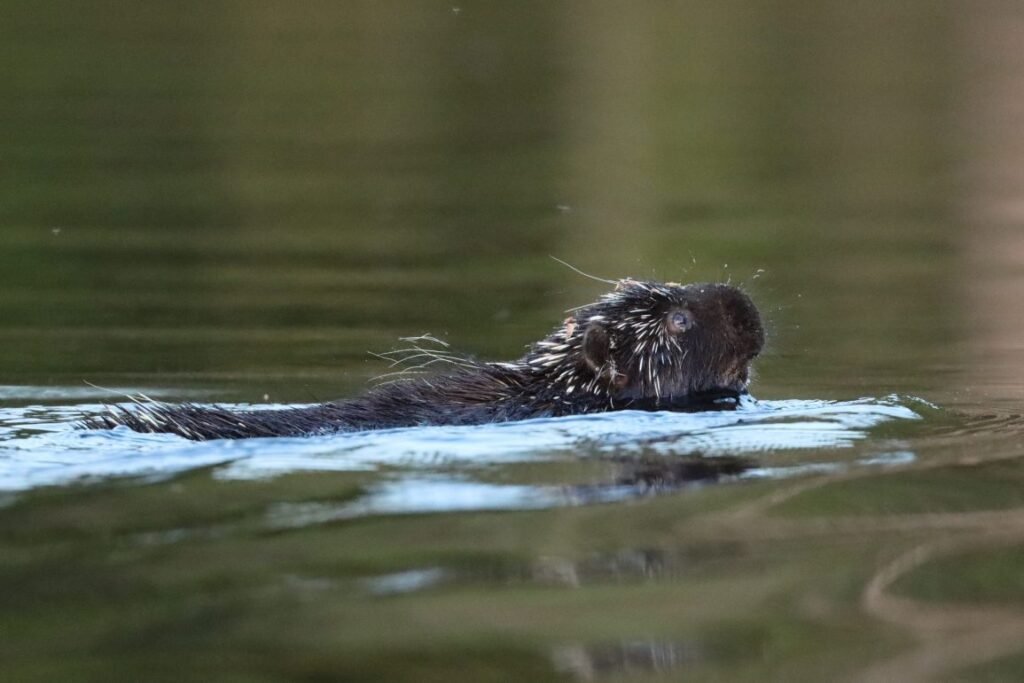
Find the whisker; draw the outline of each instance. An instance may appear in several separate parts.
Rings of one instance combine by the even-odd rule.
[[[611,284],[613,285],[617,284],[617,280],[606,279],[591,275],[568,263],[552,255],[548,255],[551,259],[565,266],[578,274],[590,279],[607,284]]]

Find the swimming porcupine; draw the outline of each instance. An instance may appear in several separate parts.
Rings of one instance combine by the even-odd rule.
[[[307,407],[235,411],[211,405],[147,403],[131,408],[111,407],[108,413],[86,418],[84,427],[111,428],[121,424],[140,432],[171,432],[194,440],[299,435],[425,425],[463,425],[629,409],[654,410],[688,409],[745,392],[750,380],[750,363],[762,349],[765,336],[758,311],[746,293],[726,284],[677,284],[624,279],[595,303],[579,308],[547,337],[531,346],[525,356],[514,362],[496,363],[460,360],[450,374],[403,379],[376,387],[361,397]]]

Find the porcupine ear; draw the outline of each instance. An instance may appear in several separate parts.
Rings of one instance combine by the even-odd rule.
[[[582,357],[587,366],[597,375],[603,379],[616,389],[620,389],[628,383],[628,377],[617,371],[611,351],[611,341],[607,329],[599,322],[594,321],[589,323],[584,333],[582,344]]]
[[[582,342],[582,357],[588,367],[596,373],[601,372],[611,358],[611,348],[609,336],[605,327],[600,322],[590,322],[585,329]]]

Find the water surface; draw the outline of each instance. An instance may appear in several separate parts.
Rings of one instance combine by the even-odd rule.
[[[127,4],[8,2],[0,29],[0,123],[0,417],[0,678],[19,681],[634,680],[1017,680],[1021,662],[1024,363],[1024,179],[1022,13],[1019,3],[669,3],[315,2],[302,7],[217,1],[141,8]],[[428,333],[477,358],[508,361],[606,288],[551,260],[552,255],[600,277],[730,281],[747,289],[763,311],[770,336],[752,392],[738,411],[695,414],[630,413],[499,425],[196,444],[172,436],[75,430],[80,416],[140,392],[156,400],[278,406],[354,396],[391,369],[376,356]]]

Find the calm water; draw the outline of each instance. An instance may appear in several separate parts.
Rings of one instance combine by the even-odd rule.
[[[189,3],[161,5],[7,2],[0,32],[0,394],[0,677],[7,681],[694,680],[1019,681],[1024,673],[1024,170],[1024,9],[1017,2],[911,2],[897,4],[501,2]],[[325,437],[194,444],[172,436],[75,430],[80,416],[139,392],[159,400],[281,405],[352,396],[392,369],[375,355],[429,333],[474,357],[509,360],[606,287],[559,265],[552,256],[599,276],[742,282],[766,315],[770,340],[751,394],[736,411],[687,414],[632,413],[465,428],[427,428]]]

